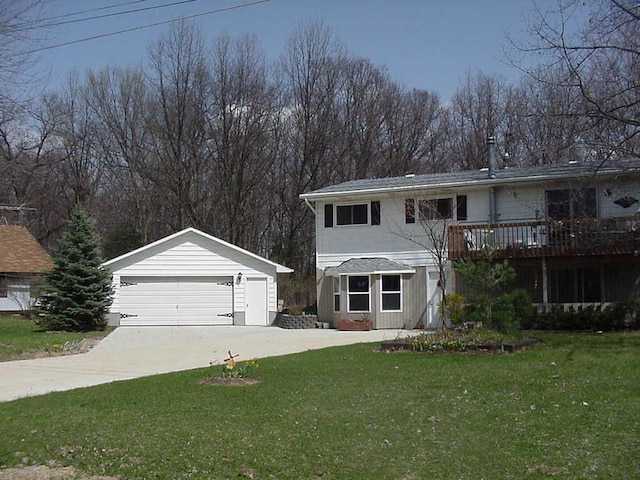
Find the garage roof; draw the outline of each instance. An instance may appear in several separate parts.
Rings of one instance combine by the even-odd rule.
[[[124,260],[157,246],[183,236],[194,234],[214,243],[234,250],[242,254],[260,261],[275,267],[277,273],[290,273],[294,271],[287,267],[271,261],[249,251],[193,228],[190,227],[168,236],[142,247],[110,260],[102,264],[106,267],[110,267]]]

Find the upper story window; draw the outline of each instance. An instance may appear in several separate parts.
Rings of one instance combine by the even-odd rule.
[[[547,213],[548,217],[555,220],[568,220],[584,218],[597,218],[597,201],[595,188],[584,188],[582,189],[566,189],[550,190],[546,191]]]
[[[364,225],[368,224],[368,204],[357,204],[353,205],[336,205],[336,225]]]
[[[432,220],[453,219],[454,215],[454,205],[453,198],[423,199],[416,200],[411,198],[405,199],[405,222],[409,224],[416,222],[416,214],[417,212],[421,221]],[[460,195],[456,197],[456,207],[455,212],[458,220],[467,220],[467,199],[466,195]]]
[[[381,217],[381,210],[380,201],[370,201],[372,202],[353,204],[341,204],[337,205],[329,204],[325,204],[324,209],[324,224],[326,228],[334,227],[334,218],[336,226],[361,225],[380,225]]]

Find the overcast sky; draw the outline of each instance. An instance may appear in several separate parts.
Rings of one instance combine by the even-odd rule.
[[[46,45],[53,45],[191,15],[203,14],[195,20],[210,39],[222,33],[234,36],[250,33],[257,36],[260,46],[271,60],[282,54],[287,39],[301,22],[320,19],[328,26],[353,56],[369,58],[376,65],[386,67],[391,77],[408,88],[417,88],[437,92],[444,101],[448,100],[469,71],[503,75],[509,80],[516,80],[519,74],[504,61],[503,49],[506,45],[505,32],[519,39],[527,36],[526,18],[533,6],[533,0],[274,0],[249,6],[208,14],[202,13],[253,2],[251,0],[194,0],[175,6],[55,26],[51,30]],[[142,59],[149,44],[170,27],[166,24],[48,50],[42,52],[42,62],[50,68],[49,86],[56,88],[73,68],[83,73],[87,68],[98,69],[108,65],[123,66],[134,64]],[[82,15],[60,17],[57,22],[175,3],[180,0],[56,0],[46,12],[47,16],[61,16],[89,10],[96,10]],[[542,10],[555,4],[555,0],[536,0]],[[119,8],[100,9],[115,5]]]

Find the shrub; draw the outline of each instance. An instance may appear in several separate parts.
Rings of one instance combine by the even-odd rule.
[[[553,306],[549,312],[538,314],[533,321],[527,323],[525,328],[544,330],[584,330],[607,331],[636,329],[640,327],[640,301],[635,300],[628,303],[616,303],[609,305],[604,308],[591,306],[577,310],[572,307],[567,310],[560,306]]]
[[[445,296],[445,300],[438,303],[438,307],[445,319],[450,321],[452,326],[461,326],[465,320],[465,308],[466,300],[463,295],[455,293],[450,293]]]

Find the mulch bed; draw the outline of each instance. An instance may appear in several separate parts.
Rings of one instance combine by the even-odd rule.
[[[490,343],[477,345],[473,351],[486,352],[506,352],[511,353],[522,349],[529,345],[531,345],[539,342],[539,339],[524,339],[516,342],[504,344],[498,344]],[[402,351],[406,351],[410,350],[413,343],[411,340],[405,340],[402,339],[390,341],[382,342],[380,350],[385,352]]]
[[[208,377],[201,380],[197,383],[215,386],[248,386],[258,384],[262,380],[255,378],[219,377]]]

